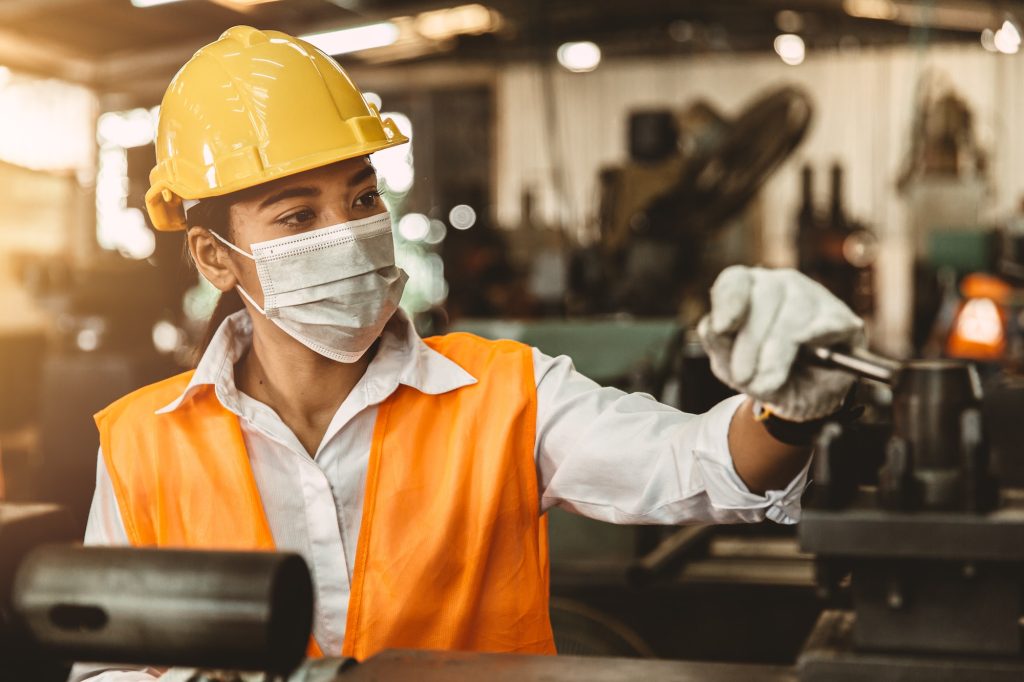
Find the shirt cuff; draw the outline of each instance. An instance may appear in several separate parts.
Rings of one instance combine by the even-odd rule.
[[[729,427],[736,412],[746,399],[745,395],[737,395],[723,401],[701,416],[703,421],[694,450],[695,458],[704,476],[705,490],[711,505],[720,511],[736,511],[737,520],[749,521],[765,518],[781,524],[795,524],[800,520],[801,498],[806,487],[810,460],[799,474],[782,490],[770,490],[761,495],[753,494],[736,472],[728,443]]]
[[[160,671],[152,668],[137,669],[133,670],[118,669],[112,664],[87,664],[77,663],[73,667],[67,682],[152,682],[160,677]]]

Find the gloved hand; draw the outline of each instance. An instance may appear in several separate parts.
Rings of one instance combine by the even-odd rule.
[[[711,289],[711,311],[698,324],[698,333],[711,362],[712,371],[724,384],[761,402],[780,418],[791,421],[809,421],[827,416],[838,410],[854,380],[848,373],[795,362],[801,344],[840,345],[856,348],[865,345],[864,323],[842,302],[821,285],[795,270],[732,266],[721,272]]]

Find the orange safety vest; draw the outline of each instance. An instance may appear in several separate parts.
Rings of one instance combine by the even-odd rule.
[[[362,660],[385,648],[419,648],[497,652],[556,653],[548,612],[549,588],[546,520],[540,516],[535,460],[536,392],[530,347],[510,341],[487,341],[466,333],[426,339],[427,344],[471,373],[478,382],[440,395],[427,395],[403,384],[380,405],[371,447],[362,520],[353,574],[343,654]],[[128,537],[134,545],[215,549],[274,549],[274,544],[236,416],[222,406],[210,385],[201,386],[174,411],[159,415],[153,413],[183,393],[192,375],[188,372],[130,393],[96,415],[102,450]]]

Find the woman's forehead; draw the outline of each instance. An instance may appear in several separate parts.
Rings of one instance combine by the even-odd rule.
[[[308,186],[324,187],[337,186],[345,187],[356,177],[365,176],[365,170],[372,167],[368,157],[357,157],[299,173],[256,186],[247,191],[243,200],[247,202],[258,202],[271,195],[290,188]]]

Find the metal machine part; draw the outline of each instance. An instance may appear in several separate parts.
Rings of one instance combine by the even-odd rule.
[[[312,585],[307,567],[299,555],[268,552],[208,552],[119,548],[84,548],[54,545],[37,549],[22,561],[14,586],[14,609],[36,642],[75,660],[110,661],[156,665],[188,665],[288,673],[295,668],[305,655],[312,619]]]
[[[899,363],[862,351],[845,352],[825,347],[807,347],[803,355],[814,363],[847,371],[861,377],[890,384],[893,394],[893,432],[886,448],[885,465],[880,472],[879,494],[884,506],[906,510],[919,509],[984,511],[995,507],[997,490],[994,479],[989,473],[988,451],[981,422],[982,396],[981,382],[973,365],[949,360],[915,360]],[[823,454],[818,461],[827,477],[830,463]]]
[[[35,646],[12,608],[12,590],[20,559],[44,542],[70,542],[77,539],[71,517],[62,507],[45,504],[20,504],[0,503],[0,679],[53,681],[67,679],[68,668],[63,662],[46,655]]]
[[[807,346],[802,349],[805,356],[808,361],[827,367],[842,369],[864,378],[888,384],[892,382],[894,373],[899,365],[887,359],[861,350],[854,350],[846,352],[834,348],[821,346]]]
[[[660,577],[674,574],[689,558],[705,549],[709,543],[715,526],[704,524],[698,524],[678,529],[662,541],[650,552],[634,561],[627,572],[627,579],[634,587],[644,587]]]
[[[816,488],[798,529],[802,549],[816,553],[819,590],[828,599],[840,596],[848,584],[853,613],[825,612],[799,658],[800,680],[924,680],[947,679],[999,680],[1024,677],[1020,624],[1024,589],[1024,497],[999,489],[990,469],[978,378],[973,366],[958,362],[917,360],[899,364],[862,353],[849,354],[821,349],[804,349],[815,362],[888,383],[892,390],[893,422],[876,488],[859,488],[851,461],[866,454],[855,450],[842,424],[828,424],[818,440],[815,469]]]
[[[672,112],[641,112],[632,122],[634,158],[622,166],[603,170],[599,178],[598,247],[580,250],[574,257],[570,280],[576,313],[627,312],[640,315],[676,315],[684,302],[700,309],[693,321],[703,312],[703,297],[716,273],[729,262],[758,259],[751,249],[752,240],[744,234],[725,241],[731,222],[746,209],[764,182],[798,147],[810,126],[813,109],[809,95],[797,87],[780,87],[758,97],[732,119],[723,118],[704,102],[698,103],[680,120],[682,130],[671,131]],[[682,145],[675,145],[676,132],[682,133]]]
[[[73,541],[74,535],[67,515],[53,505],[16,505],[0,503],[0,654],[2,679],[64,680],[68,669],[57,664],[76,660],[254,670],[283,676],[295,670],[304,658],[311,628],[313,599],[311,577],[303,559],[295,554],[268,552],[218,552],[79,546],[44,543]]]
[[[377,655],[357,665],[342,666],[340,672],[335,672],[339,659],[317,663],[317,669],[302,668],[290,678],[288,682],[382,682],[412,680],[419,682],[450,682],[487,680],[491,682],[539,682],[553,680],[585,680],[589,682],[621,682],[625,680],[670,680],[677,682],[795,682],[796,678],[789,667],[679,661],[561,656],[536,656],[400,650],[390,650]]]

